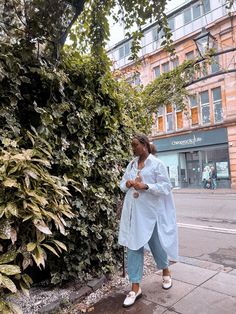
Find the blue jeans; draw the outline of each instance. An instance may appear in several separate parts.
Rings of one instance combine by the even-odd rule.
[[[144,257],[144,247],[139,248],[141,249],[136,250],[132,250],[128,248],[128,273],[129,279],[131,283],[140,283],[142,278],[143,273]],[[156,224],[152,235],[148,243],[153,256],[157,266],[160,269],[164,269],[168,267],[169,265],[168,257],[166,253],[162,247],[159,239],[157,230],[157,226]]]

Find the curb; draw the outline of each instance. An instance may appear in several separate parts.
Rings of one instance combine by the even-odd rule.
[[[60,297],[56,300],[46,305],[41,308],[40,309],[38,313],[43,314],[57,314],[63,309],[75,303],[79,302],[83,299],[88,295],[100,288],[101,288],[103,284],[107,282],[107,279],[105,275],[103,275],[99,278],[95,278],[87,283],[87,284],[81,287],[78,291],[74,292],[72,291],[67,298],[65,298],[61,299]]]

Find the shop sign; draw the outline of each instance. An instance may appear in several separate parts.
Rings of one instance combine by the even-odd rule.
[[[158,152],[161,152],[181,149],[188,148],[192,148],[211,145],[227,143],[227,132],[226,128],[220,128],[222,129],[218,129],[207,131],[200,131],[192,132],[186,135],[175,136],[163,139],[160,139],[154,140],[154,143],[157,147]]]

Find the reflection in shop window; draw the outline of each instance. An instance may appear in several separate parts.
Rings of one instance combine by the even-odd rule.
[[[195,94],[196,95],[191,95],[190,94],[189,99],[191,114],[191,118],[192,126],[197,125],[199,124],[198,111],[197,95]]]
[[[202,124],[209,124],[210,122],[210,109],[209,98],[208,91],[203,91],[205,92],[201,92],[200,95],[201,113],[201,118]]]
[[[172,104],[170,104],[166,106],[166,128],[167,132],[169,131],[173,131],[174,124],[173,121],[173,109]]]
[[[221,89],[219,86],[218,88],[212,89],[213,104],[214,112],[214,121],[217,122],[222,122],[223,120],[222,103],[221,93]]]

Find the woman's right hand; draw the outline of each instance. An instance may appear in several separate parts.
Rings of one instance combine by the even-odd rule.
[[[132,187],[134,183],[133,180],[127,180],[126,182],[126,186],[127,188],[131,188]]]

